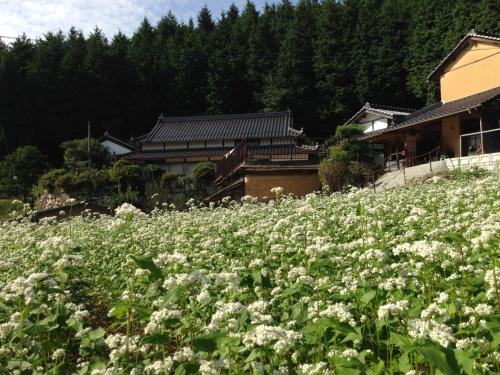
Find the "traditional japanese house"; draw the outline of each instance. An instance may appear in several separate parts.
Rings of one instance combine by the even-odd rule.
[[[404,157],[406,167],[435,159],[459,158],[475,155],[491,154],[500,152],[500,36],[471,30],[429,75],[428,79],[440,83],[441,101],[411,113],[389,113],[381,119],[388,124],[370,125],[378,112],[370,106],[361,110],[349,122],[366,124],[364,139],[382,150],[385,157],[384,167],[399,167]]]
[[[138,138],[132,139],[138,149],[133,152],[123,155],[124,159],[139,163],[155,163],[165,170],[171,172],[187,174],[200,162],[205,161],[217,162],[227,157],[237,145],[245,140],[247,147],[247,158],[252,160],[271,163],[288,162],[303,162],[309,160],[311,155],[316,153],[310,149],[299,146],[300,142],[304,135],[301,130],[293,129],[293,117],[290,111],[269,113],[235,114],[185,117],[160,117],[157,123],[150,133]]]

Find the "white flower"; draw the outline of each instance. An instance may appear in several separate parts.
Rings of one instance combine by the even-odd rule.
[[[359,354],[357,350],[350,348],[346,348],[341,354],[341,356],[349,360],[353,358],[357,357],[358,353]]]
[[[386,319],[391,315],[400,315],[404,312],[408,310],[409,304],[410,303],[406,300],[402,300],[391,303],[390,303],[383,305],[380,306],[378,312],[378,319],[382,320]]]
[[[123,203],[121,206],[115,209],[115,217],[125,218],[129,218],[135,216],[140,216],[145,214],[139,209],[132,205],[128,203]]]
[[[65,350],[60,348],[58,349],[56,349],[52,354],[51,358],[55,361],[57,361],[63,358],[65,354]]]

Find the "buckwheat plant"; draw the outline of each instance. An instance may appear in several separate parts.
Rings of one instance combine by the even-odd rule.
[[[0,223],[0,374],[77,374],[81,375],[152,374],[492,374],[500,374],[500,265],[498,261],[500,242],[500,180],[496,174],[473,179],[438,178],[388,191],[375,193],[369,189],[353,189],[343,193],[311,194],[299,200],[285,195],[280,187],[271,191],[280,202],[261,203],[249,196],[239,203],[225,199],[220,204],[204,207],[191,202],[185,212],[173,211],[166,205],[146,214],[128,203],[118,208],[113,216],[86,214],[82,216],[44,219],[36,223],[24,218]]]

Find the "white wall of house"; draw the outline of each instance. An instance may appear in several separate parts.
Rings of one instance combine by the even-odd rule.
[[[359,122],[360,125],[363,125],[364,129],[364,133],[367,133],[373,131],[384,129],[388,127],[389,120],[388,118],[384,118],[377,114],[369,113],[363,118]]]
[[[185,142],[168,142],[166,143],[165,144],[165,149],[168,150],[187,149],[187,143]]]
[[[217,148],[223,147],[223,142],[221,141],[206,141],[206,147],[209,148]]]
[[[273,138],[272,140],[272,144],[275,145],[288,145],[292,143],[294,143],[291,138]]]
[[[131,151],[131,149],[122,146],[109,140],[104,140],[101,144],[107,151],[109,153],[112,155],[121,155],[132,152]]]

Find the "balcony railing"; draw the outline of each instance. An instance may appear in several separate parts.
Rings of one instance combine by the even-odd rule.
[[[216,168],[216,181],[219,181],[227,177],[246,161],[247,157],[248,149],[248,145],[246,140],[244,140],[225,155],[223,159],[218,162]]]
[[[500,128],[496,129],[488,130],[472,133],[464,134],[460,136],[460,156],[467,156],[485,154],[491,153],[500,152]]]
[[[409,152],[407,157],[400,156],[400,153],[394,153],[390,155],[384,159],[384,168],[386,172],[398,170],[435,161],[439,159],[440,148],[439,146],[419,155],[415,155]]]

